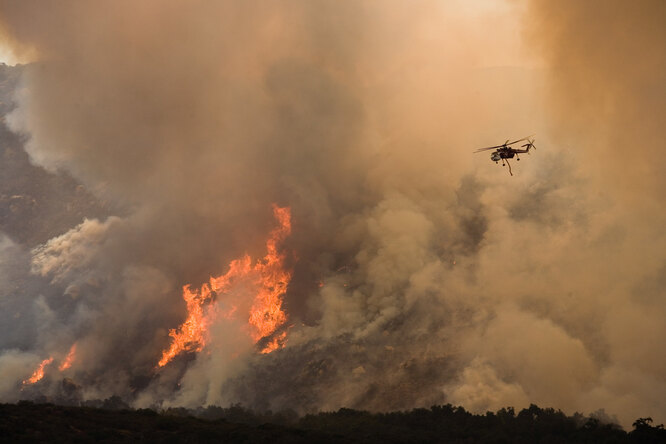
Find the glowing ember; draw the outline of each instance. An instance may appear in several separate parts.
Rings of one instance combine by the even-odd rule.
[[[273,338],[271,340],[261,351],[262,354],[266,354],[283,347],[286,340],[287,332],[285,331]]]
[[[267,254],[253,266],[251,257],[247,255],[232,261],[226,274],[210,278],[210,284],[205,284],[198,290],[192,290],[188,284],[183,289],[183,297],[187,305],[188,318],[178,329],[171,329],[169,333],[172,339],[170,347],[164,352],[157,366],[162,367],[183,351],[201,351],[208,341],[208,327],[219,318],[232,319],[237,312],[238,306],[233,304],[227,312],[221,313],[213,302],[212,292],[219,298],[243,284],[253,289],[255,296],[248,315],[248,322],[251,330],[250,335],[255,342],[273,333],[284,324],[287,318],[282,308],[282,301],[291,277],[291,272],[284,270],[284,255],[279,253],[278,246],[291,232],[291,217],[289,208],[281,208],[273,205],[274,215],[279,224],[271,233],[267,243]],[[282,332],[270,341],[261,353],[268,353],[283,346],[286,340],[286,332]]]
[[[29,379],[23,381],[23,384],[33,384],[41,380],[44,376],[44,371],[45,367],[53,362],[54,358],[50,357],[42,361],[38,367],[33,373]]]
[[[63,371],[70,368],[72,365],[75,359],[76,349],[77,344],[75,342],[71,347],[67,355],[64,360],[58,368],[61,371]]]

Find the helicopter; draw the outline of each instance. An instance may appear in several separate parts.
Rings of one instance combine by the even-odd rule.
[[[488,150],[496,149],[497,150],[490,155],[491,160],[497,163],[501,160],[503,165],[501,166],[508,165],[510,174],[512,176],[511,166],[507,160],[515,156],[518,162],[520,159],[518,154],[523,153],[529,153],[529,149],[536,149],[534,142],[533,135],[510,142],[507,140],[504,144],[500,145],[478,149],[474,152],[476,153]],[[526,149],[516,149],[509,146],[523,141],[527,141],[528,142],[520,146]]]

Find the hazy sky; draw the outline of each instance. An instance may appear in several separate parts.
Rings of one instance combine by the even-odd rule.
[[[0,276],[7,276],[0,296],[6,309],[1,332],[18,331],[0,343],[1,399],[11,401],[27,396],[19,384],[48,355],[62,360],[76,341],[78,360],[63,374],[51,369],[33,391],[63,397],[62,377],[72,378],[82,399],[122,395],[138,406],[242,403],[254,408],[294,408],[300,412],[347,407],[375,410],[403,409],[449,402],[480,412],[510,405],[520,408],[533,404],[589,413],[602,408],[626,425],[645,415],[663,423],[666,415],[666,359],[659,341],[666,336],[666,244],[661,155],[664,151],[666,8],[664,1],[549,2],[379,1],[178,2],[160,1],[95,3],[72,0],[49,4],[33,1],[0,1],[0,24],[4,45],[35,62],[26,67],[6,124],[23,138],[32,162],[55,174],[70,174],[111,209],[107,218],[89,218],[40,246],[26,246],[4,235],[0,244]],[[290,326],[285,348],[263,356],[246,337],[243,318],[213,323],[208,348],[155,372],[155,364],[186,312],[179,288],[226,272],[228,262],[246,253],[260,258],[273,226],[272,203],[293,209],[292,235],[282,245],[294,274],[284,301]],[[514,175],[473,149],[536,133],[536,151],[512,163]]]

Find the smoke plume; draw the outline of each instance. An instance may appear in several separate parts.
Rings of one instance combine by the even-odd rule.
[[[97,198],[107,215],[94,214],[35,247],[4,237],[0,243],[0,330],[0,399],[7,401],[38,395],[92,399],[118,395],[140,407],[241,403],[254,409],[294,409],[301,412],[348,407],[382,411],[451,402],[478,411],[535,403],[571,412],[607,409],[626,426],[639,416],[666,417],[666,357],[658,340],[666,336],[666,250],[660,157],[664,147],[665,6],[659,1],[586,3],[537,1],[470,5],[465,2],[209,1],[63,1],[56,3],[0,1],[0,35],[17,49],[35,54],[36,61],[26,66],[6,124],[23,138],[31,161],[55,175],[70,175]],[[263,355],[247,335],[244,318],[213,324],[208,346],[199,353],[186,354],[158,371],[156,363],[186,315],[181,286],[200,286],[241,256],[263,257],[268,234],[274,227],[272,204],[292,208],[292,233],[281,246],[294,273],[285,296],[286,347]],[[536,151],[513,163],[514,176],[472,150],[536,133]],[[22,383],[42,361],[53,355],[43,380],[27,387]],[[56,370],[76,342],[76,357],[70,369]]]

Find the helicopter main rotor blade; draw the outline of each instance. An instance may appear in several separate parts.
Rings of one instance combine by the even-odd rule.
[[[489,147],[485,148],[481,148],[474,151],[476,153],[493,149],[495,149],[503,147],[503,145],[501,145],[497,146]]]
[[[511,145],[517,143],[521,141],[528,140],[534,136],[532,135],[511,142],[510,143],[508,139],[504,144],[483,148],[478,149],[474,151],[475,153],[493,149],[501,148],[505,148],[509,146],[507,145]]]
[[[477,149],[475,152],[483,151],[486,150],[499,148],[506,147],[507,145],[508,139],[504,144],[500,145],[483,148]]]
[[[511,145],[516,143],[522,141],[530,139],[533,135],[532,136],[528,136],[511,142],[506,144],[507,145]]]

